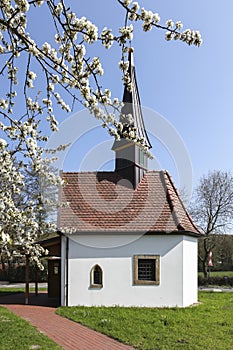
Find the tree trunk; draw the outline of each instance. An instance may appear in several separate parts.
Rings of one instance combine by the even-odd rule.
[[[29,303],[29,255],[26,255],[26,259],[25,272],[25,304],[28,305]]]
[[[1,259],[2,269],[3,277],[5,280],[8,276],[7,275],[7,270],[6,265],[4,261],[4,259]]]
[[[208,278],[208,274],[207,265],[205,260],[203,260],[202,263],[202,267],[204,278]]]

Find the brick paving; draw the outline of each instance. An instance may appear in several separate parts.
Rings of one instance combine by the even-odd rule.
[[[129,346],[120,343],[100,333],[99,333],[72,321],[55,314],[56,308],[47,306],[25,305],[18,303],[11,303],[7,296],[0,299],[0,303],[12,312],[28,321],[42,332],[52,339],[64,349],[67,350],[133,350],[133,348]]]

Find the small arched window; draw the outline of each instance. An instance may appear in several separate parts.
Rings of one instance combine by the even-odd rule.
[[[92,267],[90,275],[90,286],[93,288],[102,288],[103,286],[103,272],[100,266],[98,265],[96,265]]]

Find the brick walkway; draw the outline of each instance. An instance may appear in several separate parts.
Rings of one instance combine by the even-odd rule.
[[[29,305],[11,304],[7,301],[6,304],[2,305],[14,313],[28,321],[34,326],[44,333],[50,338],[54,340],[57,344],[61,345],[63,349],[70,350],[133,350],[131,346],[124,345],[106,336],[74,322],[55,314],[55,308],[46,306],[47,307],[41,306]],[[6,297],[0,299],[0,304],[3,304]]]

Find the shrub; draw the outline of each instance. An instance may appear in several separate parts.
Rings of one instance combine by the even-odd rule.
[[[4,270],[0,270],[0,280],[9,281],[10,283],[15,282],[25,282],[25,265],[13,264],[9,266]],[[48,273],[47,266],[47,262],[43,262],[44,267],[45,267],[43,271],[41,271],[32,264],[30,264],[29,273],[29,278],[30,282],[35,282],[36,280],[39,282],[47,282],[47,277]]]

